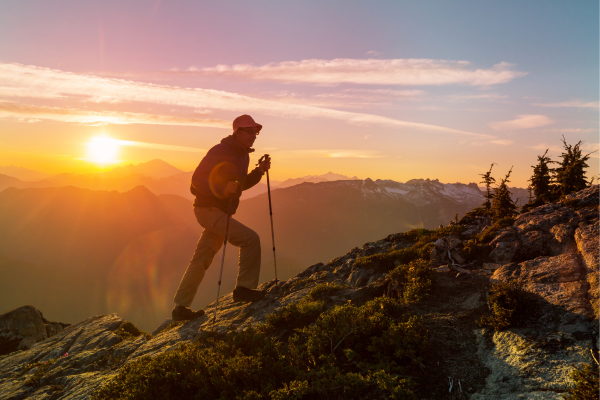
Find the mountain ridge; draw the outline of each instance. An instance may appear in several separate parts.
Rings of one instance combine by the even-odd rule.
[[[295,277],[275,285],[272,280],[260,286],[269,292],[264,299],[254,303],[233,302],[230,293],[220,298],[216,324],[211,321],[215,303],[206,306],[207,314],[195,320],[174,324],[167,320],[150,335],[144,335],[116,314],[91,317],[65,329],[25,350],[0,357],[0,398],[20,399],[30,396],[52,395],[56,398],[80,398],[102,390],[119,390],[121,382],[127,382],[127,390],[141,390],[134,383],[144,375],[147,384],[185,392],[187,385],[195,385],[192,365],[180,368],[169,360],[188,360],[192,349],[219,349],[215,345],[234,335],[255,334],[266,321],[276,328],[266,339],[284,346],[290,332],[275,323],[300,304],[319,299],[325,318],[341,310],[359,310],[375,298],[386,312],[393,312],[384,305],[396,301],[404,312],[414,315],[427,333],[427,345],[420,349],[412,336],[415,352],[396,361],[406,364],[405,374],[413,383],[412,394],[422,399],[515,399],[519,398],[558,399],[573,386],[568,375],[573,366],[593,362],[591,354],[598,342],[598,185],[568,196],[563,202],[544,205],[518,216],[509,224],[493,225],[484,217],[468,217],[446,228],[427,232],[414,231],[389,235],[383,239],[367,243],[325,263],[311,265]],[[515,278],[525,290],[526,312],[512,326],[496,331],[475,321],[491,313],[485,303],[492,301],[490,283],[507,283]],[[402,269],[402,260],[416,247],[428,250],[410,257],[427,260],[433,284],[429,297],[401,303],[403,282],[395,280]],[[357,347],[351,340],[354,331],[340,326],[337,343],[343,350],[338,357],[357,357],[364,345]],[[236,383],[218,390],[243,391],[253,380],[244,378],[249,373],[256,378],[260,370],[240,371]],[[369,397],[383,399],[390,387],[403,387],[397,382],[386,388],[374,386]],[[470,253],[473,238],[492,252]],[[313,329],[325,329],[324,320],[319,317]],[[333,337],[329,331],[323,331],[319,337]],[[368,372],[357,368],[353,376],[360,375]],[[316,382],[307,382],[307,393]],[[169,380],[167,372],[178,375]]]

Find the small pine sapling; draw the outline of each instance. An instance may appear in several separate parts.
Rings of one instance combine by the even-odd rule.
[[[484,179],[479,183],[484,183],[486,187],[486,192],[485,196],[486,200],[482,205],[487,214],[490,214],[491,210],[492,200],[494,197],[491,186],[495,183],[495,179],[491,175],[492,168],[495,163],[492,163],[489,170],[484,174],[479,174]]]
[[[550,164],[556,163],[556,161],[552,161],[547,155],[549,149],[547,149],[543,155],[537,157],[538,161],[538,165],[532,166],[533,174],[529,181],[535,197],[535,202],[545,203],[553,200],[553,195],[554,189],[552,176],[554,173],[554,169],[550,168]],[[528,204],[534,204],[534,200],[530,199]]]
[[[517,208],[515,203],[511,197],[511,193],[508,188],[507,183],[510,182],[509,178],[512,171],[512,166],[504,179],[502,179],[499,187],[495,189],[495,192],[491,207],[492,218],[496,221],[506,217],[511,217],[518,213]]]
[[[559,167],[555,169],[555,179],[558,185],[559,195],[565,195],[582,190],[589,185],[585,175],[585,168],[590,166],[586,163],[594,152],[583,155],[580,147],[582,143],[581,141],[574,145],[567,144],[564,135],[562,139],[564,151],[561,155],[562,160]]]

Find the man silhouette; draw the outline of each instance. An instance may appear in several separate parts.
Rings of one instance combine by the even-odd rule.
[[[209,150],[196,169],[193,175],[190,190],[196,197],[194,204],[194,212],[197,220],[204,229],[188,267],[182,279],[174,298],[175,306],[172,312],[172,320],[189,320],[205,315],[203,310],[194,311],[189,308],[207,269],[210,265],[215,255],[223,245],[228,214],[233,215],[237,209],[242,191],[251,188],[259,182],[266,171],[270,169],[271,161],[268,157],[248,174],[249,154],[253,152],[252,146],[262,128],[250,115],[242,115],[233,120],[233,134],[228,136]],[[229,223],[228,242],[240,248],[239,257],[239,270],[233,296],[234,301],[256,301],[265,296],[266,292],[257,290],[261,260],[260,238],[256,232],[232,218]]]

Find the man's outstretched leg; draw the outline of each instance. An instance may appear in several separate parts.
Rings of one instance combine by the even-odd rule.
[[[212,208],[205,208],[195,207],[194,212],[196,217],[201,226],[205,228],[197,245],[194,254],[182,279],[174,299],[176,305],[172,312],[173,320],[188,320],[197,318],[205,314],[203,310],[193,311],[189,308],[194,298],[198,288],[203,279],[206,270],[210,265],[215,255],[221,247],[223,242],[223,237],[209,228],[212,228],[220,218],[227,215],[221,212],[222,215],[214,212]]]

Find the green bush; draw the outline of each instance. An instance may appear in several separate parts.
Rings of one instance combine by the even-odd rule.
[[[295,330],[306,326],[315,322],[316,320],[326,308],[326,304],[329,300],[330,296],[344,289],[344,286],[336,284],[317,284],[300,302],[290,304],[271,314],[267,315],[265,322],[257,327],[258,331],[264,333],[271,334],[282,330],[286,330],[290,334]]]
[[[284,329],[290,332],[296,329],[301,328],[315,322],[318,317],[325,309],[326,305],[323,300],[313,301],[308,301],[304,300],[297,303],[292,303],[271,314],[266,316],[265,323],[258,326],[257,331],[265,333],[274,333]]]
[[[493,282],[488,299],[488,306],[490,307],[492,314],[482,317],[479,321],[479,325],[493,327],[497,332],[508,328],[514,325],[522,317],[525,307],[525,293],[522,288],[522,286],[514,281],[509,282]]]
[[[597,364],[586,364],[581,369],[575,368],[571,371],[570,376],[576,385],[569,391],[569,395],[564,399],[569,400],[597,400],[600,391],[599,382],[599,369]]]
[[[482,260],[487,258],[492,251],[492,247],[488,244],[479,243],[476,239],[472,239],[464,243],[462,253],[465,257],[468,262],[476,260]]]
[[[128,321],[124,321],[115,332],[118,335],[125,340],[131,340],[142,335],[148,339],[152,337],[152,336],[145,332],[140,330],[132,323]]]
[[[205,332],[196,343],[180,344],[176,349],[152,357],[146,356],[123,366],[115,376],[93,394],[92,399],[162,399],[335,399],[417,399],[413,391],[415,384],[406,376],[416,369],[425,346],[426,331],[419,318],[402,315],[400,302],[389,298],[378,298],[358,307],[347,304],[323,312],[316,320],[285,339],[277,340],[255,328],[221,334]]]
[[[387,274],[387,278],[396,289],[398,297],[408,301],[416,301],[420,300],[429,293],[436,273],[429,267],[427,262],[423,260],[416,260],[406,264],[401,264]]]
[[[494,239],[497,233],[502,229],[513,225],[515,219],[511,217],[506,217],[498,220],[491,226],[487,228],[476,237],[476,240],[482,243],[487,243]]]

